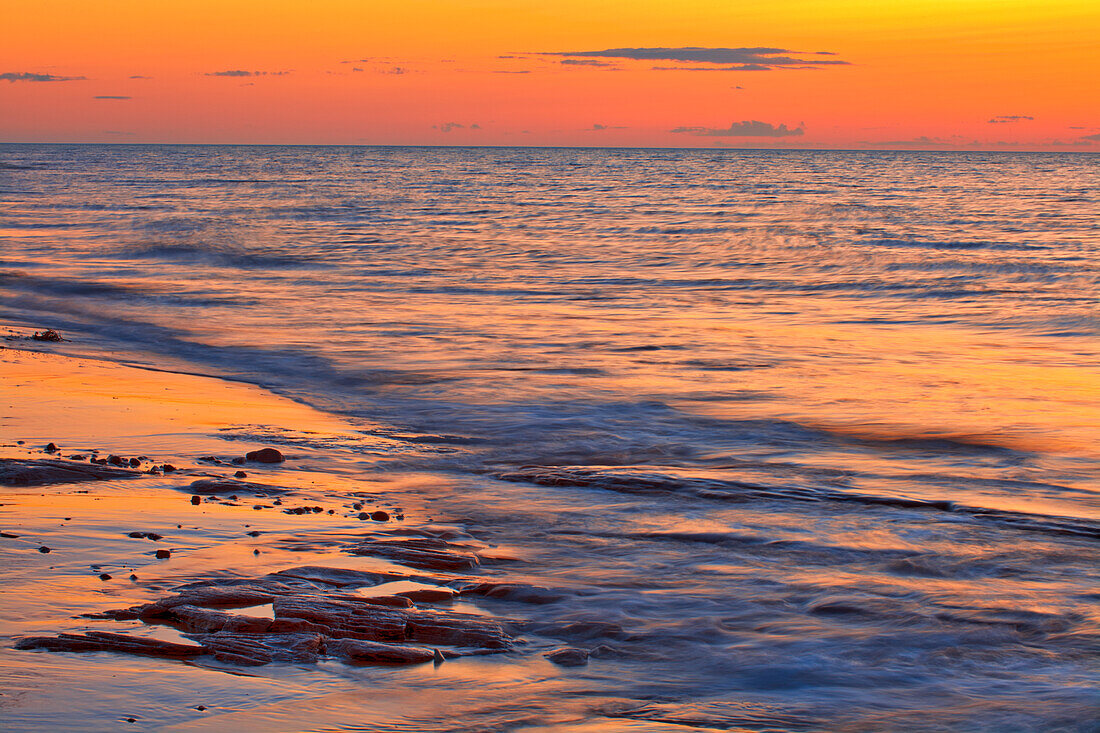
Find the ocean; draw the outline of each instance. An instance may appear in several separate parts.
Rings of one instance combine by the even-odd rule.
[[[450,710],[469,729],[520,730],[561,699],[585,700],[627,729],[820,730],[1095,730],[1098,720],[1100,470],[1100,154],[255,146],[0,145],[0,322],[62,331],[72,354],[252,383],[359,425],[361,439],[338,441],[241,426],[279,445],[308,447],[371,476],[432,476],[439,515],[483,541],[524,557],[524,579],[573,593],[536,611],[546,624],[615,624],[607,658],[571,678],[510,678],[509,699]],[[393,725],[395,730],[451,730],[434,718]]]

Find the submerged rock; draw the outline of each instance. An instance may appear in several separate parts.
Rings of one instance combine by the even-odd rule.
[[[350,554],[380,557],[408,566],[422,569],[452,571],[462,571],[472,569],[479,564],[479,557],[473,553],[462,552],[446,541],[434,538],[410,538],[406,539],[378,540],[364,543],[349,550]]]
[[[192,493],[206,495],[245,493],[264,495],[273,494],[286,494],[287,490],[279,487],[242,481],[229,478],[209,478],[196,480],[181,490]]]
[[[91,652],[110,651],[145,656],[172,658],[188,658],[202,655],[205,650],[200,646],[185,645],[153,639],[114,633],[92,631],[85,635],[75,634],[61,634],[56,637],[30,637],[19,640],[14,648],[23,650],[42,649],[50,651],[77,652]]]
[[[564,667],[576,667],[588,665],[589,653],[583,649],[567,647],[544,654],[545,657],[555,664]]]
[[[0,485],[13,486],[31,486],[137,477],[143,475],[138,472],[116,468],[111,468],[98,464],[76,464],[54,459],[0,459]]]

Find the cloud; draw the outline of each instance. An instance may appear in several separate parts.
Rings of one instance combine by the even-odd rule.
[[[501,74],[527,74],[531,73],[530,70],[495,70],[490,73]]]
[[[45,74],[26,72],[8,72],[6,73],[0,73],[0,80],[5,80],[11,83],[19,81],[34,82],[60,82],[67,81],[86,80],[85,76],[61,76],[50,74]]]
[[[1022,115],[997,115],[988,120],[988,124],[1000,124],[1024,121],[1033,121],[1035,117]]]
[[[591,132],[595,132],[609,130],[628,129],[624,126],[611,126],[598,123],[594,123],[591,128],[586,128],[582,131]]]
[[[437,126],[433,124],[433,129],[437,129],[444,133],[448,133],[455,129],[461,129],[465,128],[465,125],[455,122],[447,122]]]
[[[151,79],[152,77],[141,75],[132,75],[127,78],[136,80],[139,79]]]
[[[562,65],[588,66],[601,67],[608,67],[612,65],[607,62],[596,59],[579,59],[567,58],[560,61]]]
[[[239,70],[229,70],[204,73],[206,76],[217,77],[248,77],[271,76],[281,76],[290,74],[290,71],[251,71]]]
[[[669,132],[706,137],[777,137],[800,136],[804,134],[804,128],[801,124],[796,128],[788,128],[786,124],[775,126],[768,123],[756,120],[748,120],[732,123],[729,128],[719,129],[700,127],[678,127]]]
[[[1100,142],[1100,133],[1095,134],[1082,136],[1081,140],[1092,142]]]
[[[94,96],[93,99],[102,100],[129,100],[133,98],[129,96],[113,95],[100,95],[98,96]]]
[[[651,70],[666,71],[769,71],[774,67],[760,64],[741,64],[743,65],[714,67],[692,66],[657,66],[651,67]],[[810,67],[787,67],[801,69]]]
[[[707,64],[724,66],[726,70],[742,71],[778,68],[812,69],[824,66],[847,65],[851,63],[838,59],[798,58],[807,54],[787,49],[763,47],[719,48],[689,47],[657,47],[653,48],[617,48],[594,51],[544,52],[537,54],[544,56],[561,56],[576,59],[620,59],[644,61],[668,61],[692,64]],[[836,56],[831,52],[812,52],[809,56]],[[667,70],[691,67],[658,67]]]

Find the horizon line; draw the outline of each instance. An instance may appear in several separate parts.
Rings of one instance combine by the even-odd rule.
[[[1100,154],[1100,150],[995,149],[975,148],[937,148],[927,149],[905,148],[843,148],[729,147],[707,147],[615,145],[533,145],[483,144],[473,145],[451,144],[339,143],[273,143],[143,142],[109,141],[105,142],[9,141],[0,141],[0,146],[21,145],[131,146],[222,147],[335,147],[358,148],[435,148],[468,149],[617,150],[719,151],[740,152],[852,152],[941,153],[981,153],[1088,154]]]

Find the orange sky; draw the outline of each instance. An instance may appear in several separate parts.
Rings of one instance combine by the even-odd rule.
[[[559,0],[188,0],[0,0],[0,141],[556,145],[957,149],[1100,150],[1100,3],[1095,0]]]

